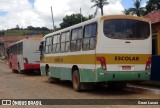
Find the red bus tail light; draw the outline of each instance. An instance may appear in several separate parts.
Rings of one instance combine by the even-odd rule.
[[[96,59],[98,62],[99,60],[101,64],[101,68],[104,70],[107,70],[106,64],[106,60],[105,57],[96,57]]]
[[[151,69],[151,57],[149,57],[146,62],[146,65],[145,70],[149,69],[150,67]]]

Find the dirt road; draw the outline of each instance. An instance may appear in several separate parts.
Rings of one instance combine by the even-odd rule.
[[[80,92],[75,92],[72,87],[72,83],[70,82],[63,81],[59,83],[55,84],[51,84],[47,82],[47,77],[45,76],[41,76],[25,74],[12,73],[11,71],[6,64],[0,62],[0,99],[129,99],[160,99],[160,95],[153,94],[149,93],[146,93],[142,91],[138,91],[134,90],[135,91],[125,89],[123,90],[111,90],[106,87],[102,86],[98,86],[97,88],[91,90]],[[98,107],[96,108],[103,107],[115,107],[113,108],[122,107],[126,107],[122,105],[120,106],[114,106],[112,105],[108,106],[104,106],[96,105],[92,106],[88,105],[88,106],[77,105],[73,107],[86,107],[88,108],[91,107]],[[72,107],[74,106],[72,104],[71,106],[67,105],[62,106],[61,104],[61,107]],[[144,105],[142,106],[136,106],[139,107],[152,107],[149,105]],[[19,107],[21,108],[23,106],[16,106],[16,108]],[[157,108],[160,106],[152,106]],[[5,108],[8,106],[2,106]],[[131,108],[135,106],[130,106]],[[44,106],[42,108],[46,107],[48,106]],[[53,106],[56,107],[60,107],[58,106]],[[25,106],[23,107],[27,107],[29,106]],[[1,105],[0,108],[2,107]]]

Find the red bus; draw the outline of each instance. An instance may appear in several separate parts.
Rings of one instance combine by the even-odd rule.
[[[27,38],[16,42],[8,46],[7,55],[8,53],[8,63],[11,70],[12,68],[12,72],[18,71],[20,73],[24,72],[22,71],[31,70],[40,70],[40,55],[39,46],[41,37],[34,37],[32,38]]]

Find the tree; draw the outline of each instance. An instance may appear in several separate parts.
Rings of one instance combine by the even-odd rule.
[[[122,12],[126,15],[129,15],[130,14],[130,10],[128,9],[126,9]]]
[[[103,7],[104,5],[108,5],[110,3],[106,0],[92,0],[90,1],[96,3],[90,8],[96,7],[96,10],[94,14],[95,16],[97,14],[99,7],[101,10],[101,14],[103,17]]]
[[[82,17],[82,21],[85,21],[89,19],[85,17],[83,17],[83,15],[79,14],[71,14],[73,15],[68,16],[70,15],[66,15],[63,19],[63,21],[60,25],[61,29],[71,26],[75,24],[77,24],[81,22],[81,17]]]
[[[160,0],[149,0],[147,3],[146,7],[146,11],[145,14],[147,14],[154,10],[159,9],[160,9]]]
[[[132,0],[134,1],[134,5],[135,7],[134,8],[130,8],[124,11],[128,12],[127,13],[128,15],[128,13],[133,15],[137,14],[135,15],[140,16],[144,15],[145,11],[145,8],[143,7],[141,7],[141,1],[143,0]]]
[[[28,31],[29,30],[33,30],[35,28],[32,26],[27,26]]]
[[[90,15],[89,14],[88,19],[90,19],[94,18],[94,15]]]
[[[20,29],[19,25],[16,25],[16,26],[15,30],[19,30]]]

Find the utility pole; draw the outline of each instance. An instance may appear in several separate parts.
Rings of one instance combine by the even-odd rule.
[[[82,23],[82,16],[81,7],[80,9],[81,21]]]
[[[51,7],[51,11],[52,17],[53,29],[54,31],[54,19],[53,15],[52,6]]]

